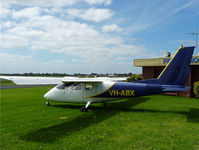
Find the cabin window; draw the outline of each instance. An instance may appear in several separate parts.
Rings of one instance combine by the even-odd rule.
[[[72,86],[72,90],[81,90],[81,83],[74,83]]]
[[[75,90],[81,90],[81,83],[74,83],[70,82],[65,84],[60,84],[56,86],[58,89],[62,89]]]
[[[91,83],[86,83],[85,89],[88,90],[92,90],[93,88],[93,84]]]
[[[67,82],[69,83],[65,83],[65,89],[71,90],[74,83],[72,82]]]
[[[62,84],[60,84],[56,86],[58,89],[69,89],[70,88],[71,90],[71,86],[75,83],[68,82],[70,83]]]

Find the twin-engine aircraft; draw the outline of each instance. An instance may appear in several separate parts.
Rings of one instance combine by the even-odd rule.
[[[47,100],[46,105],[49,106],[49,100],[63,102],[86,103],[85,107],[82,107],[81,110],[83,112],[88,112],[88,107],[91,103],[100,102],[104,102],[122,99],[126,98],[143,96],[162,93],[165,92],[169,92],[186,91],[190,88],[185,87],[185,83],[189,74],[190,68],[190,64],[193,53],[195,47],[180,47],[170,61],[166,66],[157,79],[153,79],[137,81],[133,82],[115,82],[118,81],[122,81],[127,78],[80,78],[70,77],[60,78],[26,77],[5,77],[1,76],[0,78],[5,78],[13,81],[18,84],[25,84],[30,83],[39,84],[50,84],[54,83],[58,85],[46,93],[44,96]],[[23,80],[18,79],[23,78]]]

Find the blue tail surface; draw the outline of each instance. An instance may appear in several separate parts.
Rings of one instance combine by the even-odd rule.
[[[185,89],[185,84],[189,74],[190,70],[190,64],[195,46],[192,47],[182,47],[178,49],[178,50],[161,73],[157,79],[153,79],[145,80],[135,81],[135,83],[156,84],[165,85],[165,91],[185,91],[188,89]],[[167,85],[171,85],[172,87],[172,88],[167,86]]]
[[[182,47],[178,49],[178,50],[169,62],[165,68],[162,72],[157,79],[158,79],[160,84],[171,85],[180,85],[184,86],[188,77],[190,69],[190,63],[192,58],[193,52],[195,47],[194,46],[192,47]]]

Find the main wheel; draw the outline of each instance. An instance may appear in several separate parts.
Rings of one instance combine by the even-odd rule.
[[[51,104],[48,102],[46,102],[46,106],[49,106]]]
[[[83,112],[88,112],[88,108],[84,107],[82,107],[81,110]]]

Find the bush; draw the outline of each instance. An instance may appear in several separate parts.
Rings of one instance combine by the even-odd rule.
[[[138,80],[142,80],[142,75],[140,74],[135,74],[131,75],[128,79],[127,77],[127,82],[130,82]]]
[[[199,81],[197,82],[195,82],[194,85],[194,94],[198,99],[199,97]]]

